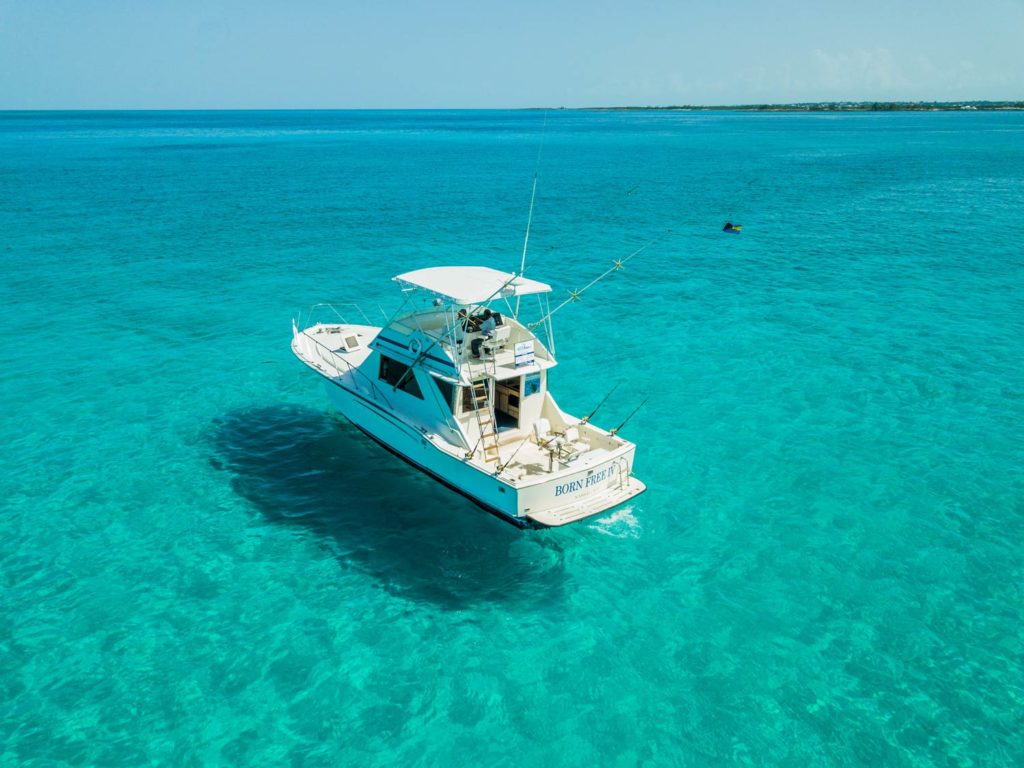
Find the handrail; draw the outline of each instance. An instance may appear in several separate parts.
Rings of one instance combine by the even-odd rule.
[[[343,314],[336,308],[334,304],[326,302],[321,302],[313,305],[307,311],[304,325],[308,327],[314,323],[312,321],[315,310],[322,308],[327,308],[331,310],[336,317],[340,319],[342,323],[349,324],[349,322]],[[355,308],[355,309],[368,325],[373,325],[372,321],[368,318],[366,314],[358,304],[354,302],[342,302],[340,306],[350,306]]]
[[[304,312],[300,312],[297,322],[299,326],[306,328],[318,324],[319,320],[314,321],[316,316],[319,315],[318,310],[328,307],[342,324],[348,324],[347,318],[342,314],[331,303],[321,302],[308,307]]]
[[[388,407],[392,409],[390,402],[378,386],[375,381],[358,367],[342,357],[312,336],[304,328],[300,333],[315,344],[318,349],[320,359],[330,363],[334,370],[336,375],[340,378],[342,374],[338,367],[338,361],[342,362],[352,374],[362,376],[369,385],[369,390],[375,400],[379,396]],[[329,360],[324,359],[324,351],[330,356]]]
[[[619,489],[628,489],[630,484],[629,464],[625,456],[619,456],[614,463],[618,467],[619,481]]]

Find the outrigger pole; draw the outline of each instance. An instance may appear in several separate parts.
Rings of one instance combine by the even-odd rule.
[[[563,307],[582,298],[583,293],[610,274],[623,268],[627,262],[644,251],[651,246],[667,237],[672,232],[671,228],[663,234],[649,241],[622,259],[615,260],[612,266],[581,289],[569,291],[569,297],[537,321],[528,325],[528,329],[532,330],[546,321]]]

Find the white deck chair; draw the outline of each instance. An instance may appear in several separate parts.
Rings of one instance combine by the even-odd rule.
[[[497,327],[492,333],[490,338],[485,339],[481,346],[481,350],[488,354],[492,354],[503,349],[509,340],[511,333],[511,326],[505,325]]]
[[[573,453],[584,453],[590,449],[590,444],[581,438],[579,430],[575,425],[567,428],[563,434],[565,441],[565,449]]]

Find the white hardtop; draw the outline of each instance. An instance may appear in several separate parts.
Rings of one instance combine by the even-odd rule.
[[[413,287],[422,289],[460,305],[480,304],[494,299],[551,292],[551,286],[541,282],[482,266],[444,266],[421,269],[401,274],[392,279],[397,282]]]

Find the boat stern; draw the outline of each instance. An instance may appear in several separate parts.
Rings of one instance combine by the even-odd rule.
[[[646,490],[646,485],[631,474],[636,446],[629,444],[628,448],[598,461],[562,472],[546,481],[521,488],[518,495],[519,513],[537,527],[555,527],[578,521],[604,512],[638,496]]]

